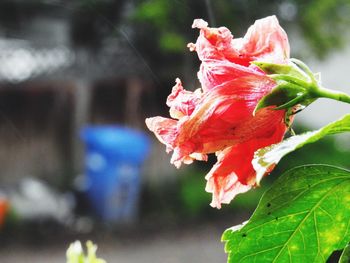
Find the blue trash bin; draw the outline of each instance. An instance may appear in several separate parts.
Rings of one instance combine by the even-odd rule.
[[[87,196],[96,215],[105,221],[119,223],[132,222],[137,218],[138,202],[140,191],[140,168],[149,150],[150,143],[147,137],[144,133],[129,128],[118,126],[89,126],[81,130],[81,137],[86,146],[85,161],[85,172],[88,185],[87,190]]]

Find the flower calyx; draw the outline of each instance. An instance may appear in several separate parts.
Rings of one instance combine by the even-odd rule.
[[[280,110],[285,109],[288,113],[287,115],[295,114],[303,109],[319,97],[319,90],[321,86],[321,81],[319,73],[314,74],[302,61],[295,59],[290,59],[288,64],[278,64],[256,61],[252,63],[263,71],[276,82],[276,87],[259,101],[254,111],[254,113],[263,108],[270,106],[276,106],[273,110]]]

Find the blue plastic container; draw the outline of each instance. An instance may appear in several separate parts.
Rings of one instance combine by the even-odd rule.
[[[85,128],[81,132],[81,137],[86,146],[85,165],[86,177],[88,185],[87,190],[87,195],[94,211],[99,217],[105,221],[118,223],[131,222],[137,218],[138,202],[140,191],[140,168],[149,150],[150,144],[147,136],[143,133],[132,129],[119,126],[90,126]]]

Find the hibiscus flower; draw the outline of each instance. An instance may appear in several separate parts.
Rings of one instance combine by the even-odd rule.
[[[222,203],[229,203],[237,194],[245,192],[258,184],[252,162],[254,152],[261,148],[281,141],[287,129],[285,122],[285,110],[272,110],[273,106],[266,107],[254,113],[255,108],[260,99],[271,91],[276,85],[275,81],[269,77],[251,62],[258,61],[277,63],[287,63],[289,58],[289,45],[287,36],[274,15],[257,21],[248,30],[244,38],[234,38],[226,27],[210,28],[205,20],[195,19],[192,27],[200,29],[200,34],[195,44],[191,43],[188,46],[191,51],[196,51],[201,62],[198,77],[202,87],[192,92],[184,89],[178,78],[167,100],[167,104],[170,108],[170,118],[156,117],[145,119],[148,127],[166,147],[167,152],[174,151],[170,162],[179,168],[182,163],[190,164],[194,160],[207,160],[207,154],[216,153],[217,157],[217,162],[206,176],[207,183],[206,190],[212,194],[211,206],[220,208]]]

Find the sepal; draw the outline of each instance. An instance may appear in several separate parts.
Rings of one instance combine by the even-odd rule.
[[[283,109],[288,110],[289,114],[292,114],[303,109],[314,101],[318,97],[317,92],[320,87],[320,77],[319,73],[314,74],[303,62],[291,58],[289,64],[278,64],[256,61],[252,63],[258,67],[276,82],[276,87],[268,94],[263,97],[258,103],[254,111],[254,115],[260,109],[270,106],[275,106],[274,110],[281,110]]]

